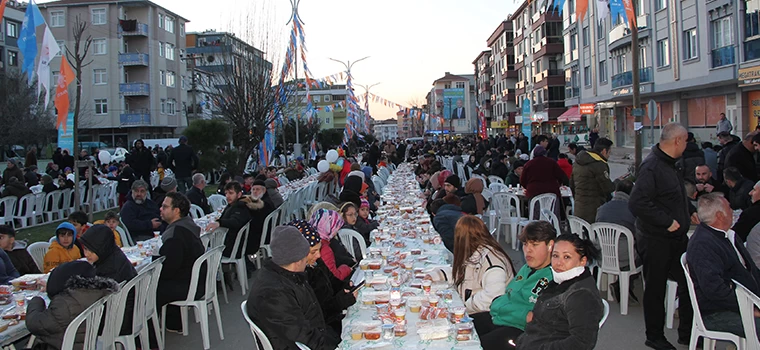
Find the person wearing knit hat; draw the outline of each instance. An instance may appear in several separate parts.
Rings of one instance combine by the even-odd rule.
[[[258,325],[267,336],[274,349],[297,349],[295,342],[300,342],[312,349],[335,349],[340,342],[340,335],[328,328],[317,295],[309,283],[308,275],[305,271],[309,257],[310,243],[297,227],[285,225],[274,228],[270,245],[272,257],[264,261],[260,269],[253,273],[250,293],[247,302],[246,312],[253,322]]]
[[[444,185],[445,190],[449,194],[453,194],[461,198],[465,196],[466,194],[462,186],[460,178],[457,175],[453,174],[446,178]]]
[[[361,178],[363,182],[365,179],[365,173],[360,170],[354,170],[350,172],[349,172],[348,176],[357,176]]]
[[[158,188],[155,189],[151,195],[153,202],[160,208],[165,198],[167,193],[173,192],[177,192],[177,182],[175,178],[166,176],[161,182]]]
[[[47,273],[62,264],[80,259],[82,257],[80,249],[75,245],[76,235],[76,229],[72,223],[64,222],[57,227],[55,240],[51,242],[47,252],[44,257],[43,264],[43,272]]]
[[[318,233],[307,221],[301,220],[295,220],[285,225],[294,227],[300,231],[303,236],[309,244],[310,248],[307,261],[307,268],[315,265],[320,257],[321,243],[322,240]]]

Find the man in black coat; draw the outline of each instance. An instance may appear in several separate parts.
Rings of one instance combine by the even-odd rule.
[[[237,181],[233,181],[226,184],[224,188],[225,194],[228,203],[218,221],[208,225],[208,229],[213,230],[219,227],[223,227],[229,229],[225,238],[225,248],[222,256],[229,257],[233,255],[233,248],[241,229],[251,221],[251,212],[247,205],[248,201],[240,200],[244,198],[241,185]],[[238,246],[238,250],[234,255],[237,256],[240,252],[245,250],[242,239]],[[249,227],[249,234],[248,241],[254,239],[252,232]]]
[[[179,138],[179,146],[173,149],[168,158],[167,165],[174,172],[178,183],[178,189],[181,193],[185,193],[192,183],[191,179],[192,173],[198,166],[198,157],[191,147],[187,145],[188,139],[184,135]]]
[[[733,229],[742,240],[746,242],[751,230],[760,222],[760,181],[757,181],[749,193],[752,204],[747,209],[743,210],[736,223],[734,224]]]
[[[199,173],[195,173],[192,177],[193,186],[186,192],[186,195],[192,204],[198,205],[204,212],[205,215],[211,213],[211,209],[204,191],[206,184],[205,176]]]
[[[693,133],[689,132],[688,134],[689,140],[687,143],[686,149],[678,163],[682,170],[682,175],[684,179],[696,184],[695,170],[697,166],[701,164],[705,164],[704,152],[699,147],[694,137]]]
[[[134,147],[127,159],[127,163],[131,166],[134,171],[136,179],[142,179],[149,183],[150,183],[150,176],[155,164],[155,160],[152,154],[144,145],[143,141],[141,139],[134,141]]]
[[[502,179],[506,181],[506,178],[509,173],[509,169],[507,165],[507,158],[504,154],[500,154],[497,161],[492,164],[492,168],[490,172],[491,175],[497,176]]]
[[[727,194],[727,198],[729,201],[730,205],[733,210],[743,210],[747,208],[751,205],[750,192],[754,186],[754,182],[749,181],[742,176],[737,168],[733,167],[729,167],[724,170],[724,181],[726,185],[730,189]]]
[[[148,184],[141,180],[137,180],[132,185],[130,194],[127,195],[127,200],[124,204],[120,212],[120,217],[122,221],[127,228],[134,241],[139,241],[153,238],[153,231],[163,231],[165,225],[161,222],[160,215],[159,206],[151,200],[147,198]]]
[[[700,197],[698,205],[700,223],[689,241],[686,256],[689,272],[693,282],[699,309],[706,329],[712,331],[729,332],[741,337],[745,336],[739,309],[740,307],[735,293],[736,287],[732,281],[737,281],[757,296],[760,291],[760,274],[742,240],[730,230],[733,218],[732,212],[726,199],[717,192]],[[746,335],[754,338],[757,334]]]
[[[733,167],[737,168],[743,177],[753,183],[758,180],[758,176],[754,156],[755,149],[752,143],[752,139],[758,132],[754,132],[746,135],[742,142],[732,148],[726,157],[725,162],[725,168]]]
[[[629,202],[629,208],[636,219],[636,247],[643,261],[644,277],[646,285],[643,303],[646,328],[646,345],[656,349],[675,349],[668,341],[664,334],[665,306],[665,291],[668,277],[678,282],[679,312],[680,317],[678,331],[680,344],[689,344],[693,312],[683,272],[679,260],[681,255],[685,252],[688,241],[687,234],[691,220],[689,210],[689,205],[682,178],[675,164],[686,148],[687,131],[681,124],[671,123],[663,128],[659,143],[652,147],[652,151],[642,163]]]
[[[381,155],[381,153],[380,149],[378,145],[378,140],[374,140],[371,146],[370,147],[368,154],[367,163],[373,168],[373,172],[377,172],[377,164],[379,159]]]
[[[718,154],[718,158],[717,179],[719,184],[723,184],[723,171],[726,167],[725,164],[727,156],[734,147],[738,145],[740,140],[735,136],[727,132],[722,132],[717,135],[719,142],[722,146],[722,148]],[[722,191],[725,188],[721,187]]]
[[[263,268],[255,272],[252,278],[253,282],[247,303],[247,314],[261,328],[275,349],[299,349],[294,342],[299,342],[315,350],[334,350],[340,341],[340,337],[327,327],[320,305],[304,273],[310,253],[310,245],[297,228],[290,226],[279,226],[274,229],[270,246],[272,257],[264,262]]]

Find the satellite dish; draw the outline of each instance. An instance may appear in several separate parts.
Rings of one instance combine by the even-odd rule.
[[[214,62],[215,58],[213,55],[210,55],[206,58],[207,62],[212,63]]]

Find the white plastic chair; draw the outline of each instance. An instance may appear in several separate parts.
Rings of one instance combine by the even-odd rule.
[[[584,220],[579,217],[571,215],[568,215],[567,217],[571,233],[575,234],[582,238],[591,239],[593,242],[591,224]]]
[[[150,291],[150,286],[152,274],[142,272],[126,283],[120,288],[119,292],[114,295],[107,304],[106,313],[106,319],[102,339],[106,349],[117,343],[122,345],[125,350],[136,350],[137,346],[137,337],[140,336],[141,349],[149,349],[148,334],[148,330],[145,326],[148,294]],[[123,324],[124,316],[126,311],[127,299],[130,294],[134,295],[133,302],[131,334],[123,335],[119,334]]]
[[[493,175],[489,175],[488,178],[488,179],[491,183],[492,184],[504,184],[504,180],[498,176]]]
[[[220,246],[224,245],[225,238],[229,228],[219,227],[213,231],[204,234],[200,237],[206,248],[206,250]],[[228,303],[227,289],[226,284],[224,278],[220,278],[219,281],[221,284],[223,295],[226,303]],[[223,276],[221,269],[221,263],[220,265],[219,276]]]
[[[296,344],[299,349],[300,350],[312,350],[309,347],[299,342],[296,342]]]
[[[666,308],[666,326],[669,330],[673,328],[675,311],[677,307],[677,289],[678,285],[676,281],[669,279],[668,278],[666,286],[666,298],[665,302]]]
[[[693,316],[691,334],[689,349],[696,349],[699,337],[703,337],[703,349],[714,349],[716,344],[716,340],[723,340],[732,342],[737,346],[737,350],[744,350],[746,347],[747,340],[732,333],[707,330],[704,324],[698,304],[694,284],[689,272],[689,268],[686,259],[686,252],[680,258],[681,265],[684,271],[685,277],[687,282],[690,299],[693,310]],[[749,333],[751,337],[755,337],[755,333]]]
[[[110,202],[108,206],[110,208],[117,208],[118,206],[118,199],[119,197],[117,191],[118,187],[118,183],[116,182],[111,182],[109,185],[109,193],[107,198]]]
[[[203,210],[200,206],[193,204],[191,204],[190,209],[190,214],[193,219],[198,219],[204,216],[205,215]]]
[[[224,195],[216,194],[212,194],[212,195],[208,197],[208,201],[209,205],[213,208],[214,211],[220,210],[218,209],[223,208],[228,204],[225,196]]]
[[[542,209],[541,212],[541,220],[550,222],[554,228],[558,236],[562,233],[559,221],[553,211],[546,209]]]
[[[599,328],[601,329],[609,315],[610,309],[609,303],[603,298],[602,297],[603,311],[603,316],[599,323]]]
[[[262,234],[260,243],[260,247],[259,251],[255,255],[255,264],[259,269],[262,265],[261,264],[263,257],[272,255],[271,254],[270,248],[266,241],[272,231],[277,225],[278,216],[280,213],[280,209],[276,209],[265,218],[264,223],[262,227]]]
[[[760,298],[741,284],[734,280],[736,286],[735,290],[743,325],[745,331],[745,335],[756,335],[757,333],[753,309],[760,306]],[[748,349],[760,349],[760,340],[755,336],[747,336],[745,340],[746,341],[745,348]]]
[[[39,185],[32,186],[29,188],[32,192],[34,194],[41,193],[44,187],[42,184],[37,184]]]
[[[245,295],[247,287],[247,269],[245,263],[245,252],[248,240],[250,227],[250,222],[243,226],[238,233],[232,249],[230,257],[222,257],[221,262],[223,264],[234,264],[236,268],[237,277],[240,283],[242,295]]]
[[[135,243],[130,233],[128,228],[125,223],[124,223],[122,218],[119,218],[121,226],[126,234],[127,242],[125,242],[122,238],[122,244],[124,245],[129,244],[129,246],[133,246],[136,244]]]
[[[85,328],[85,334],[83,347],[77,349],[88,350],[97,350],[97,338],[105,303],[113,296],[111,294],[100,299],[91,305],[82,312],[73,320],[69,324],[65,331],[61,348],[63,350],[74,349],[77,332],[84,322]]]
[[[27,194],[18,199],[13,217],[13,221],[18,220],[21,228],[34,225],[35,223],[34,212],[36,199],[34,194]]]
[[[45,202],[46,194],[42,192],[38,193],[34,193],[34,198],[33,223],[35,225],[41,224],[46,222],[45,219],[44,214]]]
[[[557,200],[557,196],[552,193],[544,193],[546,194],[537,195],[530,200],[528,211],[529,209],[529,213],[528,220],[538,220],[542,209],[547,209],[553,212],[555,208]]]
[[[132,246],[130,242],[131,240],[124,228],[120,226],[116,226],[116,230],[119,234],[121,240],[122,246],[123,247],[130,247]]]
[[[162,268],[166,257],[160,257],[152,262],[144,268],[140,270],[140,274],[151,274],[151,280],[149,286],[149,292],[147,293],[146,304],[145,317],[143,325],[143,329],[147,331],[148,329],[148,320],[152,323],[154,332],[158,343],[159,349],[164,350],[164,335],[161,331],[156,304],[157,289]]]
[[[254,342],[259,341],[262,346],[262,350],[274,350],[270,342],[267,337],[264,333],[250,318],[247,312],[247,299],[241,303],[241,311],[246,321],[249,325],[252,334],[254,338]]]
[[[223,245],[227,234],[228,232],[228,228],[220,227],[211,232],[211,234],[212,234],[209,248],[214,248]]]
[[[62,192],[57,190],[46,194],[44,200],[42,212],[44,217],[44,222],[52,222],[56,218],[63,219],[60,215],[59,207],[59,203],[61,200]]]
[[[362,235],[355,231],[350,229],[339,229],[338,234],[340,240],[346,248],[349,253],[355,258],[359,261],[359,256],[357,256],[357,253],[361,253],[361,257],[362,259],[366,257],[366,243]],[[358,241],[360,252],[356,252],[354,249],[354,241]]]
[[[165,332],[166,309],[168,305],[172,305],[180,307],[184,337],[188,335],[188,308],[193,308],[198,311],[196,314],[200,319],[202,339],[204,349],[210,349],[209,320],[210,306],[214,308],[219,334],[221,340],[224,340],[219,304],[216,292],[216,276],[222,257],[223,245],[210,250],[202,255],[195,261],[192,271],[192,276],[188,295],[186,300],[172,302],[162,307],[162,330]],[[206,265],[205,286],[205,293],[200,299],[196,300],[195,298],[198,287],[202,265]]]
[[[18,198],[14,196],[8,196],[0,199],[0,208],[3,214],[0,218],[6,224],[11,226],[15,228],[15,224],[13,218],[15,212],[15,208]]]
[[[633,235],[628,228],[620,225],[608,223],[596,223],[592,225],[592,229],[597,242],[601,247],[602,256],[601,265],[597,279],[597,286],[601,291],[603,274],[614,275],[620,280],[620,288],[621,294],[620,307],[622,315],[627,315],[628,311],[628,305],[630,276],[642,272],[642,266],[636,266],[633,243],[634,239]],[[618,243],[622,234],[626,237],[628,243],[629,269],[621,272],[618,255]],[[608,287],[608,300],[612,300],[612,289]]]
[[[44,257],[47,252],[49,248],[50,243],[46,242],[36,242],[29,245],[26,249],[29,254],[30,254],[40,271],[44,271],[43,267],[44,265]]]
[[[493,192],[491,193],[507,192],[508,190],[508,186],[503,184],[503,183],[492,182],[489,186],[488,189]]]
[[[506,192],[495,193],[492,198],[492,202],[499,218],[499,230],[497,230],[497,241],[500,234],[501,225],[510,225],[510,241],[513,249],[518,251],[518,226],[525,218],[522,217],[522,212],[519,198],[514,194]]]
[[[74,211],[74,188],[70,188],[62,190],[62,200],[59,204],[59,216],[62,217],[69,214]]]

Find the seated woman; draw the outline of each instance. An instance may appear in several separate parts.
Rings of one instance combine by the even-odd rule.
[[[310,250],[308,258],[306,271],[308,278],[309,284],[312,288],[321,307],[325,323],[332,328],[339,334],[341,333],[342,323],[344,316],[343,312],[356,302],[356,292],[352,293],[349,291],[351,287],[350,283],[345,282],[338,279],[331,273],[321,258],[320,251],[323,243],[319,234],[308,222],[300,220],[295,220],[287,225],[296,227],[304,236],[310,244]]]
[[[461,199],[461,207],[463,212],[474,215],[481,214],[487,209],[489,202],[483,197],[482,193],[484,189],[484,184],[479,178],[472,178],[465,183],[465,191],[466,195]]]
[[[318,209],[311,217],[309,224],[317,230],[322,240],[322,245],[320,251],[321,257],[332,274],[338,279],[342,281],[346,280],[350,276],[352,268],[348,264],[338,262],[337,257],[332,247],[337,246],[341,244],[339,240],[334,239],[339,229],[343,226],[344,222],[340,215],[335,211],[323,209]]]
[[[551,257],[553,276],[553,280],[538,298],[534,310],[527,315],[525,333],[518,338],[517,347],[521,349],[575,349],[579,350],[594,349],[597,339],[600,321],[603,315],[603,305],[594,279],[586,267],[588,263],[600,256],[599,251],[590,240],[585,240],[574,234],[563,234],[556,238]]]
[[[80,239],[86,259],[90,263],[95,267],[97,276],[113,279],[118,283],[129,281],[137,275],[136,271],[129,260],[123,252],[115,243],[111,229],[104,225],[93,225],[84,233]],[[134,295],[130,294],[127,300],[120,334],[131,334],[134,298]]]
[[[453,266],[435,270],[428,277],[435,281],[453,281],[459,293],[462,297],[468,314],[472,316],[479,313],[483,313],[483,317],[490,317],[489,310],[493,300],[505,293],[507,285],[514,276],[514,270],[511,260],[498,243],[490,234],[483,221],[477,217],[466,215],[459,219],[455,227],[454,256]]]
[[[32,298],[27,305],[26,326],[31,334],[37,337],[37,343],[33,349],[60,349],[62,344],[65,332],[70,322],[88,307],[103,297],[118,291],[120,286],[113,280],[96,276],[95,268],[87,262],[81,261],[72,261],[60,265],[51,273],[47,282],[47,293],[50,300],[47,308],[45,301],[39,296]],[[77,332],[74,348],[82,349],[85,335],[85,327],[81,327]]]
[[[44,257],[43,266],[44,273],[48,273],[55,268],[62,264],[79,259],[82,257],[80,249],[75,245],[76,239],[76,229],[73,224],[67,222],[63,222],[56,228],[56,238],[50,245],[47,252]]]

